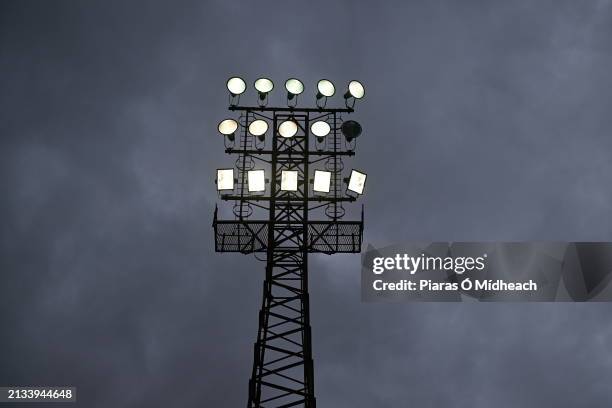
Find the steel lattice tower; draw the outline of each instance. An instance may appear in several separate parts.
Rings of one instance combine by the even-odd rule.
[[[341,114],[352,114],[353,109],[251,107],[230,105],[229,110],[240,114],[237,145],[226,146],[226,153],[237,155],[237,186],[230,194],[221,194],[222,200],[233,202],[234,220],[219,220],[217,208],[214,215],[215,248],[216,252],[265,253],[266,271],[263,287],[263,299],[259,315],[259,328],[255,345],[253,367],[248,389],[248,408],[261,407],[290,407],[294,406],[315,407],[314,382],[308,287],[308,253],[360,253],[363,231],[363,208],[359,221],[343,221],[343,202],[355,201],[356,197],[343,192],[343,156],[353,156],[354,141],[347,144],[340,130],[342,122]],[[269,187],[261,194],[250,193],[247,188],[247,172],[255,168],[256,163],[263,163],[269,170]],[[272,136],[271,150],[258,145],[258,138],[248,133],[248,124],[257,119],[263,119],[270,123]],[[321,169],[331,173],[331,187],[329,193],[315,195],[310,182],[313,169]],[[297,191],[282,191],[281,184],[283,171],[298,171]],[[330,124],[331,132],[323,138],[310,137],[310,125],[317,120],[323,120]],[[299,129],[294,136],[286,138],[279,135],[279,124],[288,120],[295,121]],[[254,209],[268,214],[268,220],[251,220]],[[308,217],[318,211],[324,214],[324,220],[313,220]]]

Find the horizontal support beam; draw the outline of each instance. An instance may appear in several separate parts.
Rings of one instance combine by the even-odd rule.
[[[328,156],[332,157],[337,156],[354,156],[356,152],[352,151],[342,151],[338,152],[328,151],[315,151],[301,152],[293,150],[291,151],[287,150],[286,152],[281,150],[276,152],[279,156],[283,156],[285,154],[293,156],[299,155],[320,156]],[[229,154],[243,154],[262,155],[266,155],[274,153],[272,150],[242,149],[238,149],[228,148],[224,151]]]
[[[304,202],[304,198],[297,197],[293,198],[282,197],[258,196],[248,196],[226,195],[221,195],[221,199],[227,201],[241,200],[244,201],[270,201],[274,200],[280,202],[291,202],[302,203]],[[337,198],[331,197],[320,197],[312,196],[307,199],[308,202],[328,202],[332,203],[337,202],[352,202],[357,200],[353,197],[341,197]]]
[[[232,111],[249,111],[272,112],[283,112],[300,113],[305,112],[324,113],[350,113],[354,112],[354,108],[308,108],[286,107],[271,107],[249,106],[229,106],[228,109]]]
[[[336,225],[357,225],[362,224],[362,221],[332,220],[310,220],[306,222],[309,225],[324,225],[329,224]],[[265,224],[270,224],[272,221],[264,220],[215,220],[214,223],[217,224],[247,224],[245,225],[254,224],[260,225]],[[305,223],[302,221],[273,221],[277,226],[290,225],[299,225],[301,226]]]

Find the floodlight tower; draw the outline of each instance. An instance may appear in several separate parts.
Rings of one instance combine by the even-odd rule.
[[[343,121],[343,114],[351,114],[356,100],[364,97],[364,87],[357,81],[351,81],[345,93],[345,108],[326,108],[327,99],[335,94],[334,84],[328,80],[320,80],[317,85],[316,108],[297,108],[297,98],[304,90],[304,84],[294,77],[286,81],[287,107],[267,107],[268,97],[275,85],[269,78],[259,78],[253,83],[258,95],[258,106],[241,106],[238,101],[247,88],[243,78],[233,77],[226,82],[229,93],[229,110],[239,115],[238,119],[225,119],[219,123],[218,130],[224,137],[226,154],[238,155],[234,167],[217,170],[216,185],[222,200],[233,202],[233,220],[221,220],[215,207],[213,223],[216,252],[265,253],[266,270],[252,373],[248,389],[248,408],[263,407],[315,407],[314,382],[308,288],[308,253],[360,253],[363,234],[363,206],[360,221],[347,221],[342,219],[345,213],[343,203],[355,201],[364,191],[366,174],[352,169],[349,178],[343,178],[343,158],[353,156],[357,138],[362,132],[361,124],[352,120]],[[257,211],[267,215],[267,219],[252,219]],[[266,135],[270,129],[270,147],[266,148]],[[318,213],[322,219],[311,219]]]

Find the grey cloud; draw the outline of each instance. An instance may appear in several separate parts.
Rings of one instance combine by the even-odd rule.
[[[264,73],[280,84],[289,76],[303,77],[309,93],[320,76],[341,83],[357,77],[367,85],[367,96],[354,115],[365,127],[353,165],[369,172],[365,238],[380,246],[397,240],[611,240],[611,179],[611,11],[609,2],[321,2],[309,3],[241,2],[3,2],[0,14],[0,124],[2,200],[0,315],[0,384],[70,384],[79,387],[79,407],[238,406],[245,404],[264,266],[251,257],[214,253],[210,224],[215,201],[213,170],[228,163],[214,128],[226,114],[224,82],[229,74],[241,74],[250,82]],[[610,401],[609,378],[612,373],[609,304],[569,305],[374,305],[360,303],[359,256],[312,257],[311,290],[317,399],[321,406],[352,407],[542,407],[602,407]]]

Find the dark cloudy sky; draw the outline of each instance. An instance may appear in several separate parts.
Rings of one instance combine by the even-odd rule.
[[[361,1],[217,1],[112,1],[3,1],[0,5],[0,215],[0,385],[73,385],[79,387],[79,407],[232,407],[245,405],[264,269],[252,256],[213,253],[211,221],[215,201],[214,169],[228,164],[215,124],[227,115],[225,78],[236,73],[251,81],[266,74],[280,86],[291,75],[305,80],[307,101],[317,79],[327,77],[340,85],[355,77],[367,84],[366,97],[355,116],[365,128],[353,166],[369,171],[365,239],[377,246],[407,240],[612,240],[612,3],[608,1]],[[608,304],[369,304],[360,303],[359,255],[311,258],[311,298],[317,398],[321,407],[585,408],[608,407],[612,398],[612,307]]]

